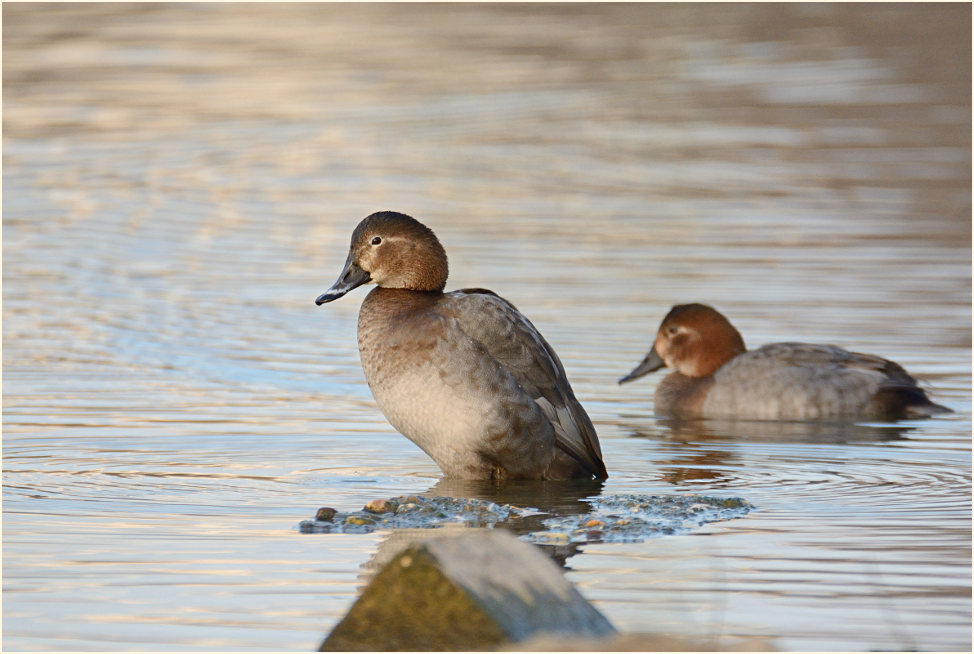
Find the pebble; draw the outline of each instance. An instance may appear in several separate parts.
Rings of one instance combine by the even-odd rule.
[[[323,507],[319,508],[315,516],[315,521],[331,522],[337,513],[336,509],[329,507]]]
[[[391,499],[376,499],[368,502],[363,508],[363,510],[371,513],[378,514],[390,513],[395,512],[398,506],[398,501]]]
[[[373,525],[374,521],[367,517],[356,516],[352,515],[345,518],[344,524],[349,525]]]

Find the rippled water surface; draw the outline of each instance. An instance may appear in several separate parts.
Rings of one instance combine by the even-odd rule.
[[[300,534],[297,525],[324,504],[349,512],[376,498],[449,490],[432,461],[389,427],[375,407],[358,363],[354,326],[363,291],[321,308],[312,302],[338,275],[353,226],[369,212],[392,208],[415,215],[436,230],[451,257],[451,288],[485,285],[517,304],[559,352],[574,388],[597,427],[611,476],[600,494],[695,494],[744,498],[756,508],[744,518],[640,542],[587,544],[567,560],[568,577],[618,629],[713,637],[768,636],[779,648],[971,650],[971,17],[969,5],[153,5],[12,5],[3,6],[3,648],[9,650],[306,650],[315,648],[354,600],[367,565],[390,534]],[[818,426],[738,423],[672,424],[652,416],[655,375],[620,388],[615,381],[641,359],[659,322],[672,303],[715,303],[754,346],[777,340],[820,341],[885,355],[905,365],[954,414],[925,421]]]

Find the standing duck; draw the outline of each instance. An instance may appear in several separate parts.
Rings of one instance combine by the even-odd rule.
[[[361,306],[358,323],[358,344],[365,377],[377,403],[390,424],[426,452],[448,477],[468,479],[606,479],[607,475],[595,429],[573,393],[560,360],[536,328],[512,304],[487,289],[465,289],[444,293],[448,272],[447,254],[434,233],[419,221],[401,213],[386,211],[367,216],[354,230],[347,260],[335,284],[315,300],[317,305],[336,300],[361,284],[376,283]]]
[[[657,414],[683,418],[725,418],[783,420],[864,419],[871,418],[892,419],[950,412],[948,408],[935,404],[900,365],[876,356],[851,352],[834,346],[799,343],[773,343],[748,352],[740,334],[724,316],[712,307],[701,304],[675,305],[662,322],[652,349],[635,369],[618,382],[625,383],[666,366],[674,370],[659,383],[655,395],[654,409]]]

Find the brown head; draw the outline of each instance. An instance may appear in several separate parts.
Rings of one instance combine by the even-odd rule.
[[[689,377],[708,377],[731,359],[747,350],[740,334],[723,315],[711,307],[703,304],[687,304],[674,306],[664,319],[658,331],[654,346],[641,363],[630,373],[621,379],[619,383],[630,381],[665,366],[675,370]]]
[[[399,212],[385,211],[375,213],[362,220],[353,232],[348,257],[337,281],[315,301],[318,305],[337,299],[362,284],[375,283],[380,287],[424,291],[443,291],[449,273],[446,253],[432,230],[413,218]]]

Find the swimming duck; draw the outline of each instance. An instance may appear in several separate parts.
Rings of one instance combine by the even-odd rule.
[[[740,334],[724,316],[712,307],[701,304],[675,305],[662,322],[652,349],[634,370],[619,380],[620,385],[666,366],[675,370],[660,382],[656,390],[654,409],[657,414],[686,418],[700,417],[782,420],[804,420],[908,417],[950,412],[948,408],[933,403],[910,375],[898,364],[876,356],[851,352],[834,346],[799,343],[773,343],[748,352]]]
[[[366,217],[354,230],[347,259],[337,281],[315,301],[317,305],[336,300],[361,284],[376,283],[361,305],[358,323],[358,344],[365,377],[379,407],[391,425],[425,451],[448,477],[471,479],[534,479],[607,478],[598,439],[589,417],[574,396],[559,358],[537,329],[512,304],[489,290],[473,288],[444,293],[448,272],[447,254],[432,230],[408,215],[385,210]]]

